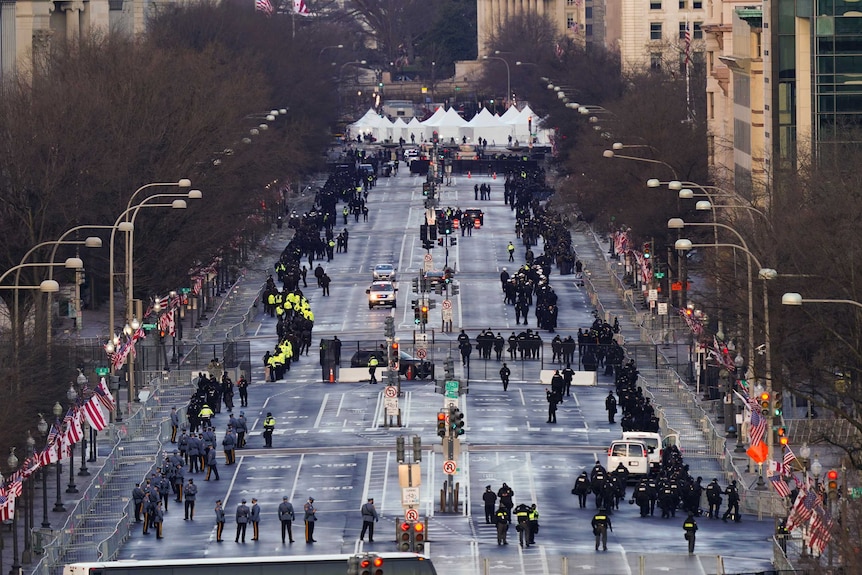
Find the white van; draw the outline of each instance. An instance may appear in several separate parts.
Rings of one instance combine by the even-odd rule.
[[[676,445],[679,449],[679,442],[677,434],[670,434],[664,438],[658,433],[634,431],[624,432],[622,436],[622,440],[630,440],[639,441],[645,444],[647,448],[649,461],[651,468],[655,469],[659,468],[662,460],[662,456],[664,449],[668,448],[672,445]]]
[[[622,463],[629,472],[629,478],[648,475],[650,468],[647,446],[643,442],[636,440],[620,439],[613,441],[608,449],[607,456],[607,464],[606,468],[608,472],[612,472]]]

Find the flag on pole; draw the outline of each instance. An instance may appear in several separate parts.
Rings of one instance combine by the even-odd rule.
[[[814,513],[811,518],[809,526],[810,536],[810,547],[818,554],[822,554],[831,537],[831,532],[833,525],[833,521],[826,512],[821,510]]]
[[[116,408],[116,404],[104,377],[102,377],[98,385],[94,390],[95,396],[109,412],[114,410]]]
[[[81,416],[80,411],[76,408],[71,408],[64,421],[66,425],[66,431],[64,436],[67,442],[71,445],[78,443],[83,438],[83,434],[81,422]]]
[[[14,518],[15,500],[15,496],[9,493],[4,494],[0,494],[0,521],[9,521]]]
[[[792,451],[789,445],[786,445],[783,460],[785,470],[785,474],[789,474],[791,470],[790,469],[791,464],[797,459],[795,455]]]
[[[97,431],[101,431],[107,427],[107,422],[104,414],[102,410],[102,405],[96,397],[93,397],[87,402],[83,406],[84,417],[91,427]]]
[[[766,418],[762,416],[759,410],[759,405],[757,409],[752,409],[751,414],[749,434],[749,443],[753,446],[762,442],[766,428]]]
[[[305,15],[309,15],[310,13],[308,8],[304,0],[293,0],[293,10],[296,14]]]
[[[268,0],[255,0],[255,10],[262,12],[268,16],[270,16],[274,13],[274,9],[272,3]]]
[[[775,490],[782,498],[787,497],[791,494],[791,490],[787,484],[782,478],[781,476],[776,474],[769,477],[770,482]]]
[[[814,508],[818,501],[818,497],[816,493],[806,488],[798,494],[795,503],[788,516],[786,527],[789,532],[797,527],[809,521],[814,512]]]
[[[685,65],[687,66],[691,64],[691,45],[692,39],[690,23],[686,20],[684,35],[684,49]]]

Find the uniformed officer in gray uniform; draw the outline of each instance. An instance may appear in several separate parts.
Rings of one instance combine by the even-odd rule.
[[[217,537],[216,542],[222,542],[222,536],[225,523],[225,514],[224,510],[222,506],[222,500],[217,500],[215,509],[216,521],[217,532],[216,533]]]
[[[250,514],[250,508],[246,505],[246,501],[244,498],[241,503],[237,508],[236,513],[236,522],[237,526],[235,542],[239,543],[241,536],[243,544],[245,541],[245,536]]]
[[[292,522],[295,518],[295,514],[293,506],[288,500],[288,496],[284,496],[281,504],[279,505],[278,512],[279,519],[282,527],[282,542],[285,543],[285,534],[287,534],[290,543],[294,542],[292,531]]]
[[[363,541],[367,530],[369,537],[369,542],[374,542],[373,536],[374,530],[374,523],[379,520],[379,516],[374,505],[374,498],[368,498],[367,502],[361,507],[361,512],[363,523],[361,531],[360,540]]]
[[[259,538],[259,525],[261,513],[261,509],[258,503],[256,498],[252,498],[252,504],[250,518],[253,528],[253,536],[252,540],[256,542]]]
[[[184,488],[185,502],[185,515],[184,520],[193,520],[195,503],[198,488],[193,482],[193,478],[189,478],[188,483]]]

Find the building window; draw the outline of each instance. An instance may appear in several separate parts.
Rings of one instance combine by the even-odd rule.
[[[680,22],[679,25],[679,39],[684,41],[685,40],[686,30],[687,24],[684,22]]]
[[[662,56],[661,52],[652,52],[650,55],[650,68],[653,70],[661,70]]]
[[[703,23],[701,22],[693,22],[693,39],[699,40],[703,40],[703,31],[702,27]]]
[[[576,21],[574,15],[570,14],[566,16],[566,24],[567,30],[572,30],[576,31],[577,30],[577,26]]]
[[[585,33],[587,37],[591,37],[593,34],[593,24],[586,24],[585,28],[586,32]]]
[[[692,6],[694,10],[699,10],[703,8],[703,4],[702,0],[693,0]]]
[[[593,8],[591,7],[585,7],[585,19],[592,19],[593,17]]]
[[[576,0],[566,0],[566,5],[569,6],[575,6],[576,4]]]
[[[661,0],[650,0],[650,10],[660,10],[662,9],[662,5]]]
[[[651,22],[650,25],[650,40],[662,40],[662,22]]]
[[[679,9],[681,10],[685,10],[687,7],[687,1],[685,0],[679,0]]]

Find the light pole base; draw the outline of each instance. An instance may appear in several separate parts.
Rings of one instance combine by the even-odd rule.
[[[759,491],[765,491],[767,488],[762,474],[758,476],[758,477],[755,489]]]
[[[69,484],[66,490],[66,493],[78,493],[79,491],[76,486],[75,484]]]
[[[44,522],[42,522],[41,527],[44,529],[51,529],[51,523],[46,521]]]
[[[61,513],[65,513],[66,509],[62,502],[58,502],[54,504],[53,512]]]
[[[81,468],[77,474],[79,476],[89,476],[91,475],[87,467],[85,466]]]

